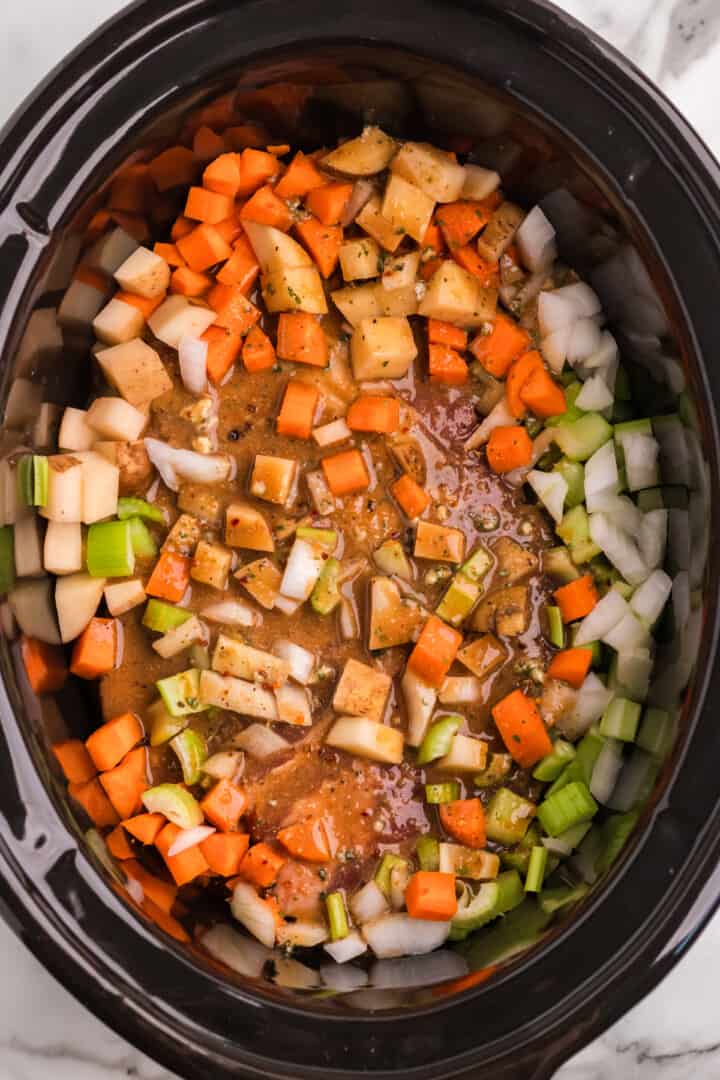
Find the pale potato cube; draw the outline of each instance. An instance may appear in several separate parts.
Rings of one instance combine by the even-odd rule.
[[[275,694],[278,710],[279,721],[297,726],[310,726],[312,722],[312,713],[308,693],[304,687],[288,683],[275,689]]]
[[[347,322],[354,327],[358,326],[361,321],[378,317],[382,314],[380,289],[376,281],[359,286],[342,288],[331,293],[331,298]]]
[[[397,143],[377,126],[367,126],[359,136],[342,144],[322,158],[322,166],[349,176],[364,177],[379,173],[387,167],[397,148]]]
[[[102,290],[89,283],[79,279],[74,279],[66,290],[57,312],[57,320],[60,325],[69,329],[75,329],[82,330],[90,326],[105,302],[107,297],[107,290]]]
[[[83,515],[83,472],[81,458],[76,455],[50,455],[48,459],[48,491],[46,503],[38,512],[50,521],[65,522],[81,522]]]
[[[244,230],[253,249],[263,273],[313,266],[312,260],[304,248],[288,234],[270,226],[248,221],[244,223]]]
[[[427,620],[427,615],[418,603],[401,595],[398,586],[389,577],[377,577],[372,579],[370,590],[370,615],[368,647],[371,651],[401,645],[415,640],[422,625]]]
[[[393,173],[415,185],[433,200],[442,203],[452,202],[458,199],[462,193],[466,178],[465,169],[449,154],[429,144],[412,142],[406,142],[394,158],[390,166]]]
[[[428,284],[425,294],[419,305],[419,314],[432,318],[457,324],[464,327],[475,327],[494,320],[497,307],[497,290],[481,286],[479,280],[452,260],[445,260],[435,273]]]
[[[328,733],[326,740],[327,745],[341,749],[351,754],[384,764],[401,764],[403,757],[403,749],[404,743],[402,734],[399,730],[363,717],[346,716],[338,719]]]
[[[96,432],[98,437],[106,440],[133,441],[137,440],[146,426],[147,418],[145,414],[122,398],[114,397],[97,398],[91,405],[87,414],[87,423]]]
[[[381,282],[383,290],[396,291],[414,285],[418,274],[420,259],[420,251],[416,250],[387,259],[384,264]]]
[[[250,481],[250,492],[253,496],[278,505],[285,505],[288,501],[294,487],[298,466],[295,460],[266,455],[258,454],[255,458]],[[269,550],[264,547],[258,550]]]
[[[172,348],[178,348],[180,340],[186,336],[198,338],[216,321],[217,314],[211,309],[198,303],[193,303],[184,296],[172,295],[161,303],[148,319],[148,324],[155,337]]]
[[[381,210],[382,214],[393,226],[420,243],[423,239],[430,223],[435,206],[435,200],[398,174],[391,174],[386,187]]]
[[[112,584],[105,587],[104,594],[106,605],[111,615],[115,617],[123,614],[144,602],[146,598],[145,587],[140,579],[133,579]]]
[[[82,526],[79,521],[48,521],[43,550],[43,565],[49,574],[75,574],[78,570],[82,570],[83,561],[82,538]]]
[[[197,644],[208,646],[208,628],[197,615],[193,615],[184,622],[171,628],[160,638],[152,641],[152,648],[165,660],[176,656]]]
[[[211,662],[212,669],[223,674],[233,676],[274,688],[282,686],[288,679],[290,672],[290,667],[287,661],[265,651],[254,648],[235,638],[219,633]]]
[[[145,323],[144,314],[136,307],[123,301],[113,298],[102,308],[93,321],[93,330],[100,341],[108,345],[117,345],[137,337],[141,334]]]
[[[282,576],[281,572],[268,558],[261,558],[245,565],[236,572],[234,576],[258,604],[270,611],[274,606],[279,593]]]
[[[403,287],[387,290],[380,286],[378,292],[380,307],[381,316],[393,316],[397,317],[413,315],[418,312],[419,302],[415,284],[410,284]]]
[[[368,201],[356,217],[355,222],[385,249],[391,252],[395,251],[403,239],[404,231],[395,227],[383,214],[380,196],[374,195]]]
[[[97,438],[97,433],[89,425],[87,421],[87,411],[67,406],[64,411],[58,435],[58,445],[61,451],[80,451],[90,449]]]
[[[44,572],[43,561],[43,545],[40,534],[40,519],[32,510],[26,509],[16,520],[13,531],[14,559],[16,576],[20,578],[42,576]]]
[[[226,515],[225,542],[232,547],[246,548],[251,550],[273,552],[275,547],[271,531],[263,515],[255,508],[245,504],[233,503],[227,507]]]
[[[501,642],[491,633],[487,633],[480,637],[475,639],[460,649],[457,655],[457,659],[476,676],[480,679],[484,679],[503,666],[508,658],[507,650]]]
[[[119,469],[100,454],[91,450],[75,454],[82,462],[82,522],[87,525],[116,515],[119,490]]]
[[[229,676],[223,676],[214,671],[202,670],[200,677],[199,695],[202,704],[232,711],[247,716],[275,722],[278,718],[277,706],[273,692],[253,683]]]
[[[111,277],[115,272],[139,246],[137,240],[118,226],[98,239],[89,252],[84,261],[90,268]]]
[[[170,281],[170,267],[162,257],[149,249],[141,246],[136,249],[117,269],[114,274],[115,279],[124,291],[150,299],[166,294]]]
[[[188,483],[181,484],[178,494],[177,504],[179,509],[214,525],[219,525],[222,517],[222,503],[220,498],[211,488],[203,484]]]
[[[152,401],[172,388],[172,381],[163,364],[157,351],[138,337],[128,342],[98,351],[96,356],[102,370],[109,383],[132,405],[140,409],[145,409]]]
[[[392,684],[391,678],[385,673],[351,658],[347,660],[333,697],[333,707],[336,712],[365,718],[378,722],[382,719]]]
[[[131,494],[145,490],[153,472],[153,467],[149,459],[143,439],[131,441],[100,441],[93,444],[93,450],[100,454],[119,469],[119,486],[120,494]]]
[[[463,560],[465,552],[465,535],[461,530],[424,521],[419,521],[417,527],[414,551],[415,557],[444,562],[457,563]]]
[[[505,200],[493,213],[487,225],[479,237],[477,243],[478,252],[484,258],[490,260],[498,260],[505,252],[512,242],[518,229],[525,217],[525,212],[515,204]]]
[[[347,241],[341,245],[339,252],[339,259],[344,281],[362,280],[376,277],[382,265],[379,245],[371,237],[361,237]]]
[[[436,767],[441,770],[459,774],[465,773],[469,774],[481,771],[485,768],[488,752],[486,743],[477,738],[473,738],[460,734],[455,734],[449,752],[436,763]]]
[[[465,179],[462,190],[462,198],[473,201],[482,201],[494,192],[500,186],[501,178],[499,173],[473,164],[466,164],[464,168],[465,172]]]
[[[371,319],[365,319],[355,328],[351,343],[351,356],[354,376],[358,381],[377,379],[394,379],[404,377],[418,352],[409,322],[406,317],[381,317]]]
[[[80,635],[95,614],[102,598],[106,582],[106,578],[96,578],[84,573],[77,573],[57,578],[55,585],[55,602],[61,639],[64,644],[72,641]]]
[[[201,540],[197,544],[190,572],[191,578],[204,584],[220,590],[225,590],[232,565],[232,552],[220,545]]]
[[[202,526],[196,517],[191,514],[181,514],[166,537],[162,547],[163,551],[173,551],[180,555],[192,555],[202,534]]]
[[[262,275],[261,281],[263,297],[269,312],[300,311],[312,314],[326,314],[328,309],[321,277],[315,267],[300,267],[276,270]]]

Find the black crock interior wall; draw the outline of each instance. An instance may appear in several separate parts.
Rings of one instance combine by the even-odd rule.
[[[283,1034],[271,1031],[275,1008],[246,1009],[250,999],[227,983],[222,985],[178,956],[174,946],[163,947],[154,931],[142,925],[107,888],[98,884],[86,859],[74,850],[80,834],[68,831],[70,817],[59,786],[38,793],[34,766],[46,782],[49,773],[39,738],[45,732],[34,703],[19,704],[17,684],[4,658],[5,683],[17,715],[24,716],[19,726],[7,725],[8,755],[14,763],[24,757],[19,743],[29,734],[32,754],[16,772],[5,841],[14,841],[15,854],[28,851],[38,840],[39,831],[51,837],[30,856],[21,876],[15,861],[14,870],[23,886],[40,894],[45,933],[55,924],[55,938],[72,937],[84,976],[67,973],[74,988],[81,988],[90,968],[94,971],[94,1005],[109,1014],[122,995],[133,1004],[118,1012],[115,1021],[136,1039],[142,1027],[177,1069],[178,1059],[159,1032],[171,1017],[191,1056],[198,1044],[208,1046],[213,1061],[245,1060],[244,1069],[255,1067],[241,1047],[248,1046],[278,1062],[279,1075],[296,1075],[286,1071],[290,1061],[305,1075],[321,1062],[337,1070],[352,1067],[357,1060],[373,1070],[420,1069],[419,1075],[449,1075],[442,1061],[472,1053],[479,1039],[474,1010],[486,1008],[489,990],[478,990],[484,1001],[457,1007],[436,1020],[440,1028],[422,1035],[406,1021],[397,1023],[395,1040],[379,1042],[362,1034],[361,1015],[343,1024],[343,1038],[355,1056],[354,1061],[334,1042],[325,1049],[321,1016],[314,1022],[307,1011],[295,1015],[282,1011]],[[688,807],[692,783],[678,784],[679,800],[670,798],[669,789],[661,790],[652,814],[655,831],[640,838],[606,888],[586,905],[571,928],[557,933],[542,953],[522,961],[492,985],[493,1002],[485,1015],[483,1060],[489,1064],[507,1047],[507,1017],[513,1016],[514,1039],[539,1040],[544,1033],[558,1032],[560,1017],[548,1003],[560,1004],[573,992],[572,1008],[584,997],[590,1000],[602,980],[610,976],[605,964],[632,939],[639,943],[653,905],[666,893],[669,872],[705,844],[706,857],[713,855],[700,826],[710,824],[709,802],[712,783],[700,776],[695,789],[707,789],[706,814],[678,812],[672,806]],[[44,249],[20,292],[5,290],[17,303],[5,356],[14,354],[19,331],[32,306],[45,308],[69,277],[68,257],[73,253],[72,224],[85,218],[86,195],[133,151],[161,133],[170,136],[174,123],[167,119],[170,110],[181,113],[195,96],[208,93],[206,79],[188,94],[163,86],[164,97],[144,91],[146,104],[140,109],[132,97],[115,96],[113,114],[119,124],[123,106],[133,119],[122,132],[103,142],[96,129],[74,131],[77,151],[87,150],[76,183],[61,193],[40,182],[35,188],[35,196],[14,204],[17,214],[12,224],[17,242]],[[560,174],[554,178],[587,194],[593,189],[592,200],[627,233],[642,253],[679,335],[674,349],[687,360],[714,476],[716,472],[710,399],[697,359],[696,329],[688,319],[670,268],[683,247],[680,236],[662,236],[663,255],[643,224],[641,212],[650,196],[640,183],[621,200],[617,181],[623,170],[615,145],[607,147],[613,159],[614,177],[606,173],[597,157],[599,141],[589,129],[583,98],[594,101],[594,90],[577,91],[579,142],[563,129],[571,124],[566,108],[562,124],[556,125],[520,105],[525,88],[514,97],[513,77],[500,93],[522,119],[528,142],[542,148],[542,139],[531,137],[533,127],[561,147]],[[62,367],[58,373],[58,344],[41,342],[39,350],[25,352],[23,359],[32,383],[53,389],[41,395],[44,401],[64,402],[68,369],[68,348],[63,349]],[[335,63],[365,65],[397,76],[399,63],[407,63],[416,72],[428,62],[374,45],[366,51],[340,44],[330,51]],[[668,147],[657,150],[657,159],[642,145],[643,174],[654,170],[658,186],[652,197],[660,203],[675,182],[674,162],[661,159]],[[248,82],[267,79],[272,63],[274,77],[287,77],[288,71],[275,53],[242,69]],[[626,148],[628,176],[639,161],[637,148],[643,141],[629,120],[626,131],[617,130],[617,140]],[[598,1015],[587,1016],[575,1027],[564,1048],[552,1052],[562,1057],[572,1042],[597,1027]],[[521,40],[499,24],[485,27],[500,50]],[[542,170],[529,171],[519,186],[527,196],[541,193]],[[83,389],[84,352],[76,350],[77,379],[72,398],[78,402]],[[73,726],[79,718],[84,731],[93,724],[78,701],[70,711]],[[466,134],[465,90],[457,98],[461,108],[446,112],[463,120],[458,134]],[[149,993],[157,998],[144,1020],[138,1018],[138,1002]],[[323,51],[304,44],[301,67],[307,70],[311,57]],[[334,1002],[303,1003],[304,1009],[313,1008],[326,1016]],[[608,901],[614,893],[614,915],[602,918],[600,900]],[[620,996],[602,1012],[607,1018],[621,1009]],[[703,654],[708,657],[714,644],[708,632],[703,642]],[[525,52],[544,47],[531,33]],[[525,986],[525,1000],[519,1003],[512,982]],[[665,777],[676,777],[682,748]],[[427,51],[443,53],[444,45],[439,40],[428,45]],[[225,5],[209,4],[206,10],[213,18]],[[618,913],[626,920],[627,934],[618,933]],[[319,5],[307,7],[309,28]],[[655,923],[667,936],[670,918]],[[478,69],[478,57],[468,54],[468,66]],[[583,150],[583,125],[592,153]],[[411,121],[404,125],[402,133],[415,134]],[[6,393],[17,370],[5,378]],[[13,228],[6,229],[6,243],[11,243]],[[387,40],[401,36],[397,25]],[[115,52],[119,56],[122,42],[116,38]],[[617,896],[620,889],[628,891],[624,901]],[[146,951],[143,959],[137,957],[138,946]],[[707,254],[696,250],[698,264]],[[237,1041],[237,1046],[226,1045],[228,1037]],[[266,29],[263,43],[274,36]],[[707,257],[715,253],[713,244],[708,246]],[[702,688],[696,684],[695,696],[700,698]],[[52,723],[63,724],[55,712]],[[2,314],[8,322],[8,302]],[[322,111],[318,123],[328,122]],[[64,826],[56,828],[58,813]],[[704,869],[696,857],[697,873]],[[46,228],[53,234],[48,245]],[[444,1011],[445,1001],[434,1007]],[[715,580],[709,584],[715,596]],[[406,36],[416,36],[410,27]]]

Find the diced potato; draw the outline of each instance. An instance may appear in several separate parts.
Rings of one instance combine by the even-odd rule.
[[[93,246],[84,260],[90,268],[111,277],[139,245],[137,240],[121,228],[118,227],[103,235]]]
[[[395,227],[383,214],[381,208],[382,204],[379,196],[375,195],[371,197],[356,217],[355,222],[385,249],[393,253],[402,241],[404,232]]]
[[[442,842],[439,846],[439,870],[443,873],[450,873],[462,878],[468,878],[472,880],[492,880],[497,878],[500,868],[500,859],[498,855],[492,852],[466,847],[458,844]]]
[[[403,756],[403,736],[399,730],[363,717],[346,716],[338,719],[328,733],[326,740],[327,745],[342,749],[351,754],[385,764],[401,764]]]
[[[512,585],[536,570],[539,563],[538,557],[530,550],[524,547],[509,537],[502,536],[491,547],[496,557],[498,569],[506,585]]]
[[[280,570],[267,558],[261,558],[245,565],[238,570],[234,576],[252,597],[263,607],[268,610],[272,609],[278,596],[282,575]]]
[[[262,275],[261,282],[263,299],[269,312],[301,311],[311,314],[326,314],[328,309],[321,277],[314,266],[276,270]]]
[[[290,497],[294,486],[298,466],[295,460],[266,455],[258,454],[255,458],[250,481],[250,492],[253,496],[278,505],[285,505]],[[255,550],[271,550],[266,547]]]
[[[500,641],[491,633],[486,633],[484,636],[477,638],[459,650],[456,658],[476,676],[482,681],[504,665],[508,657],[507,651]]]
[[[105,602],[109,611],[112,616],[118,616],[145,602],[146,596],[145,588],[139,578],[107,585],[104,591]]]
[[[184,296],[171,295],[148,317],[148,324],[154,336],[170,347],[177,349],[180,341],[184,336],[200,337],[217,318],[216,311],[198,303],[193,303]]]
[[[270,528],[260,511],[248,505],[240,503],[233,503],[228,506],[226,513],[225,542],[230,546],[265,552],[272,552],[276,549]]]
[[[380,317],[372,319],[363,319],[355,329],[351,343],[351,356],[354,376],[358,381],[378,379],[396,379],[406,375],[410,365],[417,355],[417,348],[409,322],[406,317]]]
[[[414,552],[415,557],[444,562],[458,563],[463,560],[465,552],[465,535],[461,530],[424,521],[419,521],[417,527]]]
[[[419,313],[430,318],[451,322],[464,327],[475,327],[494,320],[497,307],[497,290],[481,286],[479,280],[452,260],[445,260],[437,270],[428,284],[426,292],[419,305]]]
[[[473,617],[473,628],[482,632],[495,630],[501,636],[518,636],[527,630],[529,623],[528,587],[523,584],[497,589],[481,599]]]
[[[43,575],[43,546],[40,535],[40,523],[36,514],[31,510],[26,510],[15,522],[13,533],[14,554],[15,570],[17,577],[35,577]]]
[[[179,509],[213,525],[218,525],[222,517],[222,501],[206,484],[182,483],[179,489],[178,496],[178,505]]]
[[[233,677],[221,675],[214,671],[202,670],[200,677],[199,693],[202,704],[232,711],[247,716],[275,722],[278,718],[277,704],[272,692],[256,684]]]
[[[347,660],[333,698],[333,707],[336,712],[364,717],[378,722],[382,719],[392,683],[390,676],[352,658]]]
[[[430,223],[435,206],[435,200],[418,187],[401,176],[393,173],[389,177],[380,211],[393,227],[420,243],[423,239]]]
[[[479,237],[477,243],[478,252],[484,258],[491,260],[498,260],[505,252],[512,242],[516,232],[524,219],[525,213],[518,205],[505,201],[493,213],[487,225]]]
[[[413,184],[435,201],[443,203],[452,202],[458,199],[462,193],[466,178],[465,169],[449,154],[435,147],[425,143],[406,142],[391,162],[391,171]]]
[[[288,662],[268,652],[254,648],[239,640],[220,633],[212,656],[211,666],[213,670],[228,675],[274,688],[280,687],[287,681],[290,671]]]
[[[387,167],[397,148],[397,143],[377,126],[366,126],[360,136],[341,144],[322,159],[322,166],[349,176],[369,176],[379,173]]]
[[[216,589],[223,590],[227,588],[228,579],[232,565],[232,552],[221,545],[200,540],[196,548],[190,572],[191,578]]]
[[[48,493],[45,506],[40,509],[41,515],[51,521],[66,522],[81,522],[83,513],[83,471],[81,457],[74,455],[50,455],[48,459]]]
[[[381,282],[384,290],[392,291],[401,289],[414,284],[418,273],[420,261],[420,251],[415,251],[390,257],[384,264]]]
[[[49,521],[45,535],[43,558],[44,567],[50,573],[60,575],[79,572],[82,568],[83,563],[82,542],[82,528],[80,522]]]
[[[312,436],[319,447],[324,448],[335,446],[352,439],[352,432],[343,417],[312,429]]]
[[[414,640],[427,617],[418,603],[403,597],[398,587],[389,577],[377,577],[372,580],[370,588],[370,621],[368,646],[370,650],[382,649],[404,644]]]
[[[62,643],[70,642],[80,635],[95,614],[102,598],[106,582],[106,578],[96,578],[84,573],[78,573],[57,578],[55,589],[55,600]]]
[[[480,679],[472,675],[469,676],[447,676],[440,689],[438,697],[441,704],[448,705],[473,704],[481,701],[483,685]]]
[[[133,441],[137,440],[147,424],[147,418],[145,414],[122,398],[116,397],[97,398],[91,405],[87,414],[87,424],[96,432],[98,437],[106,440]]]
[[[153,467],[149,459],[143,439],[131,441],[101,441],[93,444],[93,450],[101,455],[112,464],[117,466],[119,473],[119,490],[122,495],[131,494],[142,491],[147,487],[153,472]]]
[[[167,659],[177,656],[194,645],[199,644],[207,646],[209,638],[207,626],[195,614],[182,623],[172,628],[161,637],[152,642],[152,647],[162,658]]]
[[[401,681],[402,692],[408,718],[407,742],[413,746],[419,746],[428,730],[437,700],[437,691],[428,685],[410,669],[406,668]]]
[[[500,186],[501,180],[500,174],[495,171],[471,164],[466,164],[464,168],[465,172],[465,178],[461,194],[463,199],[482,201],[494,192]]]
[[[408,581],[413,579],[413,568],[404,550],[402,543],[396,539],[390,539],[383,542],[373,553],[373,559],[378,568],[385,574],[397,576]]]
[[[438,769],[458,774],[467,773],[477,773],[485,768],[488,753],[487,744],[478,738],[473,738],[460,734],[455,734],[449,752],[436,763]]]
[[[244,230],[254,251],[263,273],[312,266],[312,260],[304,248],[288,234],[270,226],[248,221],[244,223]]]
[[[380,286],[378,292],[380,311],[381,316],[393,316],[397,317],[417,314],[419,305],[417,290],[414,284],[410,284],[403,287],[387,290]]]
[[[71,329],[83,330],[91,325],[107,299],[107,291],[98,289],[94,285],[76,278],[71,283],[67,289],[59,306],[57,314],[58,323],[62,326]]]
[[[147,248],[140,246],[118,267],[114,274],[115,279],[124,291],[150,299],[166,294],[170,281],[170,267],[162,257]]]
[[[137,337],[141,334],[145,323],[145,317],[138,307],[113,298],[99,311],[93,321],[93,329],[97,338],[102,342],[108,345],[117,345]]]
[[[58,435],[58,445],[61,451],[80,451],[90,449],[97,438],[97,433],[87,424],[87,411],[67,406],[64,411]]]
[[[382,264],[380,258],[380,249],[376,241],[369,237],[360,237],[346,241],[341,246],[339,252],[339,259],[344,281],[362,280],[376,277]]]
[[[175,551],[179,555],[192,555],[202,534],[202,526],[198,520],[190,514],[181,514],[166,537],[162,547],[163,551]]]
[[[351,326],[356,327],[364,320],[378,317],[382,314],[380,290],[377,282],[372,282],[360,286],[342,288],[331,293],[331,298],[346,320]]]
[[[101,455],[92,451],[78,452],[75,456],[79,458],[82,464],[82,522],[88,524],[116,515],[119,490],[119,469]]]
[[[96,357],[105,376],[113,387],[131,404],[140,409],[146,408],[152,401],[172,388],[172,381],[156,351],[138,337],[128,342],[98,351]]]
[[[277,704],[279,721],[297,726],[309,726],[312,722],[312,715],[308,693],[303,686],[287,684],[275,689],[275,695]]]

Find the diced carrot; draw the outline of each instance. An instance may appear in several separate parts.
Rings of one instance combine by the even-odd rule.
[[[444,345],[463,352],[467,347],[467,332],[451,323],[429,318],[428,323],[428,340],[430,344]]]
[[[553,594],[561,611],[564,623],[571,623],[588,615],[594,608],[598,602],[599,597],[591,574],[587,574],[557,589]]]
[[[175,221],[171,229],[171,238],[173,242],[178,242],[176,241],[192,232],[196,226],[195,222],[181,215]]]
[[[217,312],[217,318],[214,326],[223,327],[242,336],[260,319],[261,312],[245,295],[238,285],[215,284],[208,295],[207,301],[211,308]]]
[[[521,396],[521,391],[526,381],[534,371],[543,369],[543,361],[540,353],[534,350],[525,353],[513,362],[507,373],[506,386],[506,391],[508,407],[512,415],[518,418],[524,417],[527,410]]]
[[[234,153],[222,153],[206,167],[203,173],[203,186],[209,190],[225,196],[234,200],[238,193],[241,179],[238,155]]]
[[[284,174],[275,186],[275,191],[278,196],[285,199],[297,197],[303,197],[315,188],[323,187],[327,182],[325,177],[320,173],[312,159],[298,150]]]
[[[186,265],[183,257],[174,243],[156,242],[153,249],[154,253],[160,255],[171,267],[181,267]]]
[[[489,221],[490,215],[481,202],[461,200],[456,202],[443,205],[437,211],[435,215],[449,249],[453,251],[465,247]]]
[[[219,326],[210,326],[201,336],[201,340],[207,344],[207,373],[209,380],[218,386],[236,361],[242,347],[242,336],[236,332],[229,331]]]
[[[230,216],[234,209],[234,201],[232,197],[214,192],[201,187],[190,187],[183,213],[188,218],[213,225],[217,224]]]
[[[242,360],[247,371],[253,373],[270,370],[276,365],[276,354],[272,342],[259,326],[254,326],[246,336],[242,349]]]
[[[124,862],[123,869],[128,878],[135,881],[142,887],[145,898],[149,898],[161,911],[169,914],[176,900],[177,894],[177,887],[168,881],[166,881],[147,871],[138,860]]]
[[[164,551],[160,556],[146,585],[146,593],[150,596],[176,603],[181,600],[188,586],[190,579],[191,559],[170,551]]]
[[[244,790],[235,785],[228,778],[223,778],[215,784],[201,802],[201,807],[207,819],[215,826],[223,832],[231,832],[237,829],[240,818],[245,812],[248,806],[248,797]]]
[[[527,331],[502,312],[498,312],[490,334],[479,334],[472,342],[470,348],[473,354],[487,372],[497,378],[504,378],[511,364],[531,347],[531,338]]]
[[[430,497],[424,490],[408,473],[404,473],[400,478],[393,483],[391,490],[394,497],[407,517],[412,520],[420,516],[430,504]]]
[[[220,262],[226,261],[232,255],[232,248],[212,224],[200,223],[189,233],[176,239],[177,247],[190,268],[195,271],[201,272]]]
[[[268,139],[268,133],[263,127],[257,124],[248,123],[229,127],[223,133],[226,141],[231,148],[236,151],[241,151],[245,148],[261,148],[267,145]]]
[[[286,859],[270,847],[267,843],[261,842],[253,845],[249,848],[240,865],[239,872],[242,878],[262,888],[268,887],[274,883],[281,868],[285,864]]]
[[[246,295],[258,276],[260,267],[251,245],[246,236],[241,235],[234,244],[233,253],[217,274],[217,282],[228,285],[237,285]]]
[[[436,615],[431,615],[425,624],[408,660],[408,667],[431,687],[439,687],[444,680],[462,643],[462,634],[448,625]]]
[[[152,845],[166,822],[164,815],[160,813],[142,813],[122,821],[122,826],[136,839],[144,845]]]
[[[110,852],[116,859],[121,860],[131,859],[135,857],[135,853],[122,828],[118,824],[106,838],[106,843]]]
[[[461,800],[456,800],[440,805],[439,809],[441,822],[446,831],[460,843],[469,848],[480,849],[484,848],[486,843],[486,824],[484,808],[480,798],[472,798]]]
[[[497,261],[483,258],[471,243],[462,247],[454,249],[453,254],[455,261],[480,281],[481,285],[486,288],[497,286],[499,277],[499,265]]]
[[[454,874],[434,871],[417,871],[411,878],[405,891],[405,902],[408,914],[412,918],[443,922],[451,920],[457,911],[457,901]]]
[[[224,138],[206,125],[202,125],[195,133],[193,139],[193,154],[198,161],[205,162],[210,161],[225,151],[226,147]]]
[[[469,376],[468,367],[462,356],[454,349],[448,346],[439,344],[430,344],[428,348],[429,358],[429,374],[431,382],[454,386],[464,385],[468,380]]]
[[[326,863],[331,859],[331,853],[326,829],[322,819],[308,818],[307,820],[296,823],[279,830],[277,834],[277,839],[291,855],[296,858],[315,863]]]
[[[148,163],[148,171],[158,191],[162,192],[177,187],[186,187],[193,183],[197,172],[197,164],[193,151],[183,146],[175,146],[163,151]]]
[[[257,190],[244,205],[240,213],[240,220],[245,221],[250,221],[271,226],[287,232],[293,223],[292,215],[285,202],[278,198],[270,186],[266,185]]]
[[[114,222],[137,241],[138,244],[146,244],[150,237],[150,231],[147,223],[144,217],[139,214],[127,213],[114,209],[111,212]]]
[[[339,251],[343,241],[343,230],[341,225],[325,225],[313,217],[305,221],[296,223],[295,230],[315,261],[322,276],[327,279],[334,271],[337,265],[339,255]]]
[[[52,749],[68,782],[79,784],[86,782],[94,777],[97,771],[84,743],[78,739],[70,739],[53,744]]]
[[[400,404],[398,399],[389,396],[371,395],[364,395],[357,398],[350,406],[347,413],[346,421],[351,430],[387,434],[397,431],[400,425]]]
[[[421,246],[424,252],[429,249],[438,254],[444,251],[446,246],[442,233],[435,219],[433,219],[428,226],[424,235]]]
[[[277,157],[281,157],[289,153],[291,149],[290,143],[282,143],[280,144],[273,144],[266,147],[267,152]]]
[[[487,462],[495,473],[502,474],[530,464],[532,460],[533,449],[532,442],[526,428],[520,425],[506,425],[495,428],[491,433],[486,448]]]
[[[115,768],[143,737],[143,729],[139,719],[134,713],[127,712],[111,719],[103,724],[86,739],[86,747],[97,770],[103,772]]]
[[[93,617],[76,641],[73,650],[70,671],[77,676],[84,679],[95,679],[110,672],[115,667],[117,655],[117,620],[113,618],[101,618]]]
[[[359,450],[355,449],[341,452],[325,458],[321,462],[326,481],[332,493],[337,496],[341,496],[365,490],[369,487],[370,479],[364,459]]]
[[[240,866],[249,846],[250,838],[248,834],[235,832],[231,833],[215,833],[200,843],[200,848],[212,872],[225,877],[230,877],[238,874]]]
[[[177,885],[181,886],[208,872],[209,866],[198,844],[172,856],[168,853],[181,830],[173,823],[169,822],[161,831],[156,838],[155,844],[174,880]]]
[[[277,435],[309,440],[320,394],[315,386],[296,380],[291,379],[287,384],[280,411],[277,418]]]
[[[123,821],[142,808],[141,795],[147,788],[147,749],[141,746],[129,752],[117,766],[100,774],[99,780],[119,817]]]
[[[530,768],[541,759],[552,752],[552,743],[538,709],[535,701],[518,689],[501,699],[492,709],[492,715],[499,732],[508,751],[515,761],[523,768]]]
[[[561,386],[554,381],[546,369],[538,367],[532,372],[524,383],[520,391],[520,397],[523,402],[536,417],[544,419],[553,416],[564,414],[567,410],[565,394]]]
[[[420,275],[423,281],[428,282],[436,272],[442,265],[443,259],[438,257],[427,260],[420,265]]]
[[[230,216],[219,222],[215,227],[220,236],[234,249],[236,243],[244,233],[243,225],[240,216],[240,212],[242,208],[239,204],[234,204],[234,209]]]
[[[305,197],[305,206],[321,223],[327,226],[338,225],[353,191],[353,184],[345,182],[335,181],[313,189]]]
[[[277,338],[277,355],[280,359],[322,367],[328,366],[328,350],[326,338],[321,325],[315,316],[299,312],[281,314],[278,321]]]
[[[141,905],[141,909],[159,928],[179,942],[185,944],[189,943],[191,940],[190,936],[178,920],[171,915],[165,912],[145,895]]]
[[[119,819],[112,805],[96,777],[83,783],[69,783],[68,788],[68,793],[83,809],[92,822],[99,827],[113,826],[117,824]]]
[[[566,682],[576,689],[580,688],[588,673],[592,662],[592,649],[583,647],[576,647],[561,651],[553,657],[547,671],[549,677],[561,680]]]
[[[195,271],[184,265],[174,270],[171,276],[170,291],[188,297],[198,297],[204,295],[212,286],[212,279],[209,275]]]
[[[113,179],[107,204],[110,209],[131,214],[143,214],[147,210],[153,191],[153,182],[147,165],[135,163],[125,168]]]
[[[248,147],[239,155],[239,184],[237,194],[241,196],[250,195],[259,189],[279,172],[279,164],[275,156],[259,149]]]
[[[136,294],[122,291],[118,291],[114,296],[114,300],[120,301],[129,305],[140,311],[147,320],[157,308],[164,300],[164,294],[151,298],[143,297]]]
[[[75,271],[73,275],[73,280],[87,285],[106,295],[110,289],[109,279],[102,274],[88,267],[81,264]]]
[[[26,673],[31,688],[35,694],[51,693],[60,690],[66,681],[68,673],[63,652],[61,648],[23,634],[20,639],[20,651]]]

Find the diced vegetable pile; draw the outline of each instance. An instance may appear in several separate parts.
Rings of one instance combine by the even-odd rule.
[[[558,259],[555,230],[539,205],[528,212],[504,197],[500,175],[426,143],[399,142],[375,126],[329,150],[307,153],[284,146],[230,148],[225,137],[204,126],[193,141],[121,170],[91,223],[81,261],[59,309],[60,324],[74,333],[92,331],[97,394],[86,409],[65,409],[54,454],[21,452],[1,462],[0,577],[16,622],[27,683],[38,695],[59,691],[68,675],[98,681],[107,719],[86,740],[70,737],[53,746],[71,797],[93,824],[92,843],[145,913],[182,942],[196,937],[231,966],[240,942],[221,921],[225,910],[266,949],[242,960],[259,974],[271,954],[289,986],[319,987],[317,951],[337,962],[420,954],[463,939],[510,912],[537,927],[581,898],[619,853],[674,737],[674,716],[649,696],[657,628],[695,605],[682,564],[672,579],[664,569],[668,532],[682,533],[683,488],[664,486],[660,469],[692,445],[679,416],[639,418],[597,294]],[[219,915],[194,920],[191,887],[204,886]],[[172,227],[158,210],[179,207]]]

